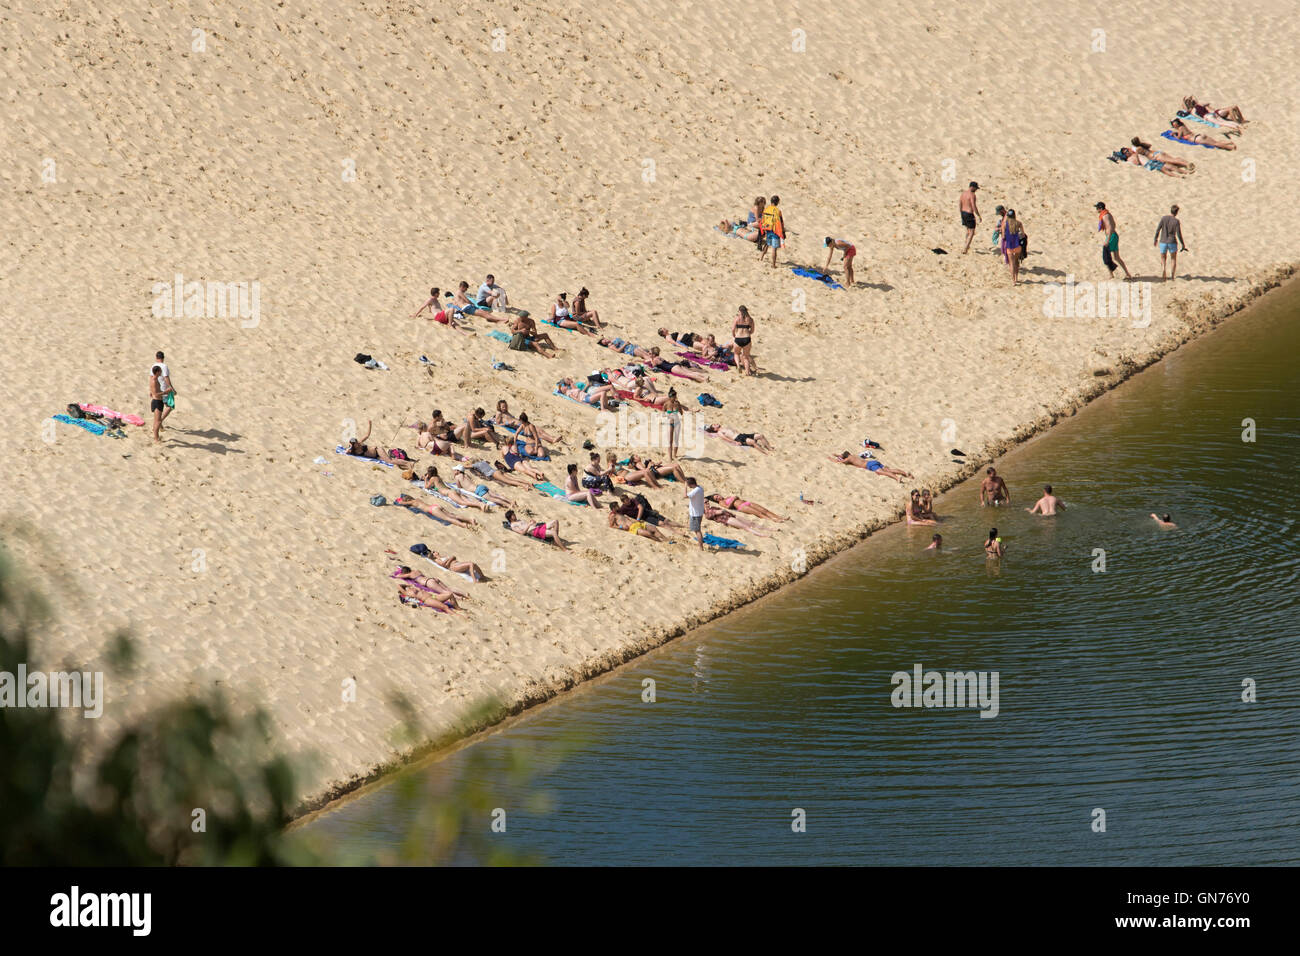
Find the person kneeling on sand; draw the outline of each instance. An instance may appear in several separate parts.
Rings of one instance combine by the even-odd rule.
[[[544,522],[519,521],[514,511],[506,511],[503,523],[503,527],[512,532],[544,542],[552,542],[562,550],[569,551],[560,536],[560,521]]]

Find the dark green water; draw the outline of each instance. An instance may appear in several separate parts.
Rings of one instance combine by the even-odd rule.
[[[783,592],[636,662],[419,771],[439,790],[466,773],[509,817],[500,845],[559,864],[1279,864],[1300,862],[1300,622],[1297,618],[1296,472],[1300,459],[1300,286],[1292,284],[996,463],[1016,498],[1011,509],[979,509],[975,484],[967,483],[939,500],[945,553],[924,553],[932,529],[892,527]],[[340,853],[383,849],[399,839],[411,811],[382,786],[323,815],[305,829]],[[893,708],[891,673],[925,669],[999,672],[999,714],[988,720],[971,709]],[[521,750],[541,756],[569,746],[566,758],[525,784],[512,782],[511,762]],[[1023,511],[1047,480],[1069,507],[1057,518],[1034,518]],[[981,544],[995,522],[1009,550],[1002,562],[986,561]],[[540,790],[550,795],[551,811],[534,813],[524,805]],[[1170,511],[1179,528],[1162,531],[1148,514]],[[792,809],[806,811],[806,833],[791,832]],[[642,703],[642,680],[656,681],[657,702]],[[1258,703],[1241,701],[1246,678],[1257,682]],[[1105,809],[1106,832],[1092,831],[1094,808]],[[1241,440],[1247,417],[1258,426],[1254,444]],[[1094,572],[1094,549],[1105,550],[1106,571]]]

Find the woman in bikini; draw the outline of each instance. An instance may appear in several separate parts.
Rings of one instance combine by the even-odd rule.
[[[419,430],[416,443],[418,449],[427,450],[433,456],[444,455],[451,457],[455,460],[466,460],[452,447],[453,435],[449,424],[443,421],[441,430],[436,432],[433,425],[425,423],[418,424]]]
[[[414,460],[403,450],[399,448],[387,449],[366,444],[370,436],[373,424],[368,420],[366,434],[358,439],[349,440],[346,454],[358,457],[376,459],[398,465],[406,465],[413,464]]]
[[[502,440],[496,433],[494,427],[484,422],[485,411],[482,407],[477,407],[454,432],[455,438],[469,448],[472,439],[478,439],[492,442],[494,448],[499,448]]]
[[[552,542],[562,550],[569,551],[560,536],[560,524],[557,520],[548,523],[521,521],[517,520],[516,513],[512,510],[506,512],[503,523],[503,527],[512,532],[544,542]]]
[[[451,607],[459,609],[458,597],[468,596],[448,587],[435,577],[421,574],[406,566],[399,566],[395,578],[400,581],[406,581],[425,589],[435,595],[437,599],[445,603]]]
[[[572,502],[584,502],[599,511],[600,505],[591,489],[581,487],[577,463],[570,463],[567,467],[567,473],[564,486],[565,500]]]
[[[766,532],[749,522],[711,503],[705,503],[705,518],[715,521],[728,527],[741,529],[762,537],[772,537],[771,533]]]
[[[453,555],[442,556],[436,551],[430,550],[428,557],[436,565],[454,573],[467,575],[476,583],[482,583],[488,580],[476,563],[465,561],[461,561]]]
[[[425,608],[431,608],[448,613],[455,609],[459,609],[459,605],[453,603],[455,598],[444,599],[440,596],[423,591],[411,584],[404,582],[398,582],[398,589],[399,603],[403,605]]]
[[[621,514],[615,510],[610,510],[606,521],[609,527],[624,531],[634,535],[645,537],[660,542],[666,542],[670,540],[663,532],[653,525],[641,520],[635,520]]]
[[[919,490],[913,489],[905,505],[905,515],[907,525],[933,525],[937,522],[924,514]]]
[[[514,502],[491,490],[488,485],[481,482],[474,483],[473,479],[462,470],[453,474],[450,480],[450,485],[464,496],[472,497],[485,503],[495,504],[505,507],[514,507]],[[472,495],[469,487],[473,483]],[[496,475],[495,468],[492,475]]]
[[[527,476],[534,481],[542,482],[547,480],[545,474],[532,466],[526,459],[515,451],[507,451],[504,456],[504,461],[498,460],[493,462],[494,467],[502,472],[508,473],[519,472]]]
[[[1183,140],[1205,145],[1224,150],[1237,150],[1236,144],[1224,139],[1218,139],[1203,133],[1194,132],[1177,118],[1170,121],[1170,132],[1176,137]]]
[[[597,406],[603,411],[611,410],[610,402],[618,399],[613,386],[609,385],[583,387],[576,384],[572,378],[566,378],[556,383],[556,391],[566,397],[584,403]]]
[[[638,463],[635,456],[631,456],[625,464],[619,462],[615,453],[609,452],[607,458],[607,467],[598,473],[610,481],[607,490],[616,491],[614,483],[629,485],[646,484],[654,488],[661,488],[657,472],[653,469]],[[594,460],[587,470],[588,477],[593,475],[593,467],[598,470],[599,458],[593,454]]]
[[[675,345],[679,346],[686,349],[692,349],[697,341],[704,337],[696,333],[686,332],[679,333],[675,332],[669,332],[667,328],[659,328],[657,331],[659,336],[668,340]]]
[[[739,499],[738,496],[717,493],[706,496],[706,500],[714,502],[723,508],[736,511],[775,522],[783,522],[791,520],[787,517],[781,516],[763,507],[752,502]]]
[[[754,327],[754,322],[746,307],[741,305],[732,325],[736,363],[738,370],[743,374],[754,376],[756,370],[750,352]]]
[[[427,490],[438,492],[453,502],[462,506],[476,508],[483,511],[489,511],[492,506],[488,503],[466,494],[460,489],[446,484],[440,477],[435,466],[430,466],[425,473],[423,486]]]
[[[1224,108],[1215,108],[1197,101],[1193,95],[1189,95],[1183,98],[1184,107],[1190,112],[1194,112],[1198,116],[1205,118],[1210,116],[1238,124],[1245,124],[1244,116],[1236,105]]]
[[[1174,167],[1188,173],[1195,172],[1195,163],[1182,160],[1164,151],[1154,150],[1150,144],[1135,136],[1131,141],[1134,154],[1148,165],[1153,162],[1161,163],[1166,167]]]
[[[829,456],[830,460],[866,470],[872,473],[897,480],[901,484],[904,478],[914,477],[909,473],[901,470],[889,468],[873,457],[869,457],[871,452],[863,452],[856,458],[852,457],[849,452],[845,451],[838,456]]]
[[[632,468],[646,469],[657,477],[666,478],[670,477],[679,482],[685,482],[686,476],[681,466],[675,462],[668,464],[652,461],[632,453],[629,459]]]
[[[453,481],[457,480],[454,475],[466,474],[466,468],[471,469],[484,478],[507,485],[518,487],[531,488],[530,482],[500,471],[489,462],[482,460],[476,460],[464,465],[457,465],[454,469]]]
[[[701,430],[707,434],[717,437],[733,445],[753,447],[765,453],[773,452],[773,448],[764,435],[757,433],[742,433],[727,427],[713,424],[701,426]]]
[[[554,325],[561,328],[576,331],[591,337],[597,337],[597,333],[590,324],[583,321],[574,314],[566,298],[567,293],[560,293],[553,307],[553,316],[551,320]]]
[[[656,346],[647,351],[638,347],[636,357],[643,360],[648,368],[658,372],[674,375],[698,382],[709,382],[709,377],[707,373],[695,369],[689,360],[681,359],[674,360],[663,358],[659,347]]]
[[[999,536],[997,528],[991,528],[985,546],[986,556],[990,558],[1001,558],[1005,553],[1005,549]]]
[[[919,513],[922,518],[928,519],[932,519],[937,522],[939,520],[933,509],[933,501],[932,492],[928,489],[923,489],[921,493],[920,505],[920,509]]]
[[[475,527],[478,523],[471,519],[463,519],[445,510],[439,505],[420,502],[408,495],[402,494],[394,499],[393,504],[423,513],[444,521],[464,528]]]
[[[665,402],[662,408],[668,425],[668,455],[670,461],[675,461],[677,449],[681,433],[683,407],[678,399],[676,389],[670,388]]]
[[[509,411],[507,401],[500,398],[496,404],[495,421],[496,425],[508,430],[517,432],[520,426],[528,421],[526,413],[521,413],[521,417],[516,417]],[[555,443],[563,443],[563,436],[556,434],[552,434],[537,426],[536,430],[540,441]]]

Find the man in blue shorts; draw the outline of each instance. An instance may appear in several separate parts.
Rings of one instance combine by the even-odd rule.
[[[1178,251],[1180,245],[1185,253],[1186,248],[1181,232],[1181,225],[1177,215],[1179,207],[1173,204],[1169,214],[1164,216],[1159,220],[1154,241],[1159,250],[1162,267],[1162,282],[1166,279],[1165,267],[1167,255],[1170,259],[1168,278],[1175,278]]]

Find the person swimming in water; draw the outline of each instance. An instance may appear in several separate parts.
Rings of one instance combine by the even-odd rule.
[[[1048,484],[1044,486],[1044,493],[1031,509],[1027,507],[1026,511],[1032,514],[1040,514],[1044,516],[1054,516],[1058,510],[1065,510],[1065,504],[1052,493],[1052,486]]]
[[[925,550],[927,551],[931,550],[940,551],[942,550],[942,535],[937,533],[932,536],[932,539],[929,545]]]
[[[1005,550],[997,528],[991,528],[985,546],[986,556],[992,558],[1000,558],[1004,556]]]
[[[1149,516],[1156,521],[1162,528],[1176,528],[1177,526],[1171,519],[1170,514],[1166,513],[1162,516],[1153,513]]]

